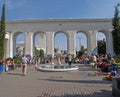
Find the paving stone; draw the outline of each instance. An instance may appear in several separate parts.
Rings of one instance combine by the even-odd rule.
[[[1,75],[0,73],[0,97],[113,97],[112,94],[112,82],[110,81],[103,80],[103,77],[105,76],[100,76],[94,75],[96,76],[91,76],[88,74],[93,74],[96,72],[92,67],[84,65],[77,64],[75,65],[79,65],[80,69],[76,71],[66,72],[43,72],[35,70],[33,65],[28,66],[28,71],[26,76],[22,76],[21,69],[22,68],[17,68],[6,73],[7,72],[3,72]],[[87,74],[89,75],[85,75],[85,73]]]

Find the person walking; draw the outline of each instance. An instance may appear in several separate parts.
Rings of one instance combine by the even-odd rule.
[[[24,55],[23,54],[22,61],[22,72],[25,77],[27,70],[27,65],[29,61],[27,57]]]
[[[37,71],[39,62],[39,57],[37,57],[39,56],[35,57],[35,65],[34,67]]]

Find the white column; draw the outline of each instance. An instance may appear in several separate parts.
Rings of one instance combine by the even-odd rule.
[[[4,58],[8,58],[9,56],[9,54],[10,50],[9,52],[10,48],[9,46],[10,42],[9,44],[10,36],[8,32],[6,32],[5,37],[5,42],[4,46],[5,44],[4,48],[5,52],[4,50]]]
[[[40,33],[39,36],[39,45],[40,49],[43,49],[45,54],[46,52],[46,35],[44,33]]]
[[[26,32],[25,35],[25,40],[26,38],[25,45],[25,55],[27,54],[31,54],[29,55],[33,56],[33,33],[31,32]]]
[[[96,39],[97,35],[96,37],[97,31],[93,30],[95,31],[89,31],[87,42],[88,51],[88,55],[95,54],[97,53],[97,37]]]
[[[74,55],[75,58],[76,54],[76,32],[74,31],[66,31],[69,33],[68,40],[68,53]]]
[[[5,46],[4,50],[5,48],[5,53],[4,57],[7,58],[9,57],[9,51],[10,53],[9,48],[9,39],[5,39]]]
[[[54,57],[54,32],[46,32],[46,37],[47,41],[46,39],[47,43],[46,42],[47,46],[46,48],[47,50],[47,55],[49,55],[53,57]]]
[[[110,31],[107,32],[106,43],[106,52],[111,54],[112,57],[114,55],[113,44],[112,32]]]
[[[12,59],[13,55],[13,36],[12,32],[8,35],[10,35],[10,40],[9,43],[10,41],[9,47],[9,52],[10,50],[9,54],[9,58],[10,56]]]

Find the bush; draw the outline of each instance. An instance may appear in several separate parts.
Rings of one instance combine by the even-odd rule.
[[[21,67],[21,57],[16,57],[14,60],[14,61],[16,65],[16,66]]]
[[[7,60],[5,61],[10,60],[13,58],[9,57],[5,59]]]
[[[116,62],[116,63],[120,63],[120,58],[114,58]]]
[[[114,57],[116,64],[120,66],[120,58],[116,57],[115,59]]]

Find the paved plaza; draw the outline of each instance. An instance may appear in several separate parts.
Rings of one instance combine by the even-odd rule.
[[[0,97],[113,97],[112,94],[112,83],[113,82],[104,80],[104,76],[100,75],[102,76],[95,75],[96,70],[94,70],[91,66],[87,66],[79,64],[80,69],[76,71],[62,72],[43,72],[35,70],[33,65],[28,66],[28,71],[26,76],[23,76],[21,72],[21,68],[19,67],[6,73],[7,72],[3,72],[1,75],[0,73]],[[76,65],[78,65],[77,63]]]

